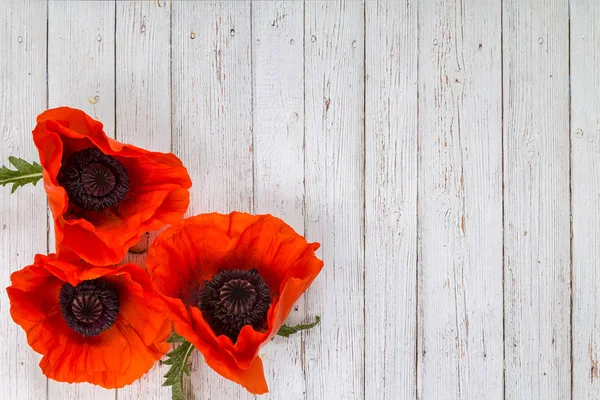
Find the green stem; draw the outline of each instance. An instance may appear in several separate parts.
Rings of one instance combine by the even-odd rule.
[[[183,365],[186,366],[189,360],[189,358],[191,354],[194,349],[194,346],[190,343],[189,347],[184,354]],[[183,374],[182,373],[182,378],[183,378]],[[183,380],[182,379],[182,384],[183,382]]]
[[[191,343],[185,342],[182,346],[189,345],[185,352],[182,362],[182,367],[181,374],[179,378],[180,382],[179,383],[182,395],[184,391],[184,385],[183,381],[186,374],[189,375],[189,371],[187,365],[192,352],[194,347]],[[172,400],[179,400],[180,398],[176,392],[172,389]]]
[[[14,178],[7,178],[9,179],[0,180],[0,185],[4,185],[4,184],[16,182],[22,180],[26,180],[32,178],[42,177],[43,175],[41,172],[37,173],[19,176]]]

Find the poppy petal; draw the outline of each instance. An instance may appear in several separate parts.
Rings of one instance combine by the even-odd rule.
[[[153,152],[120,143],[106,136],[101,123],[93,119],[82,111],[65,107],[49,110],[38,116],[38,123],[33,132],[33,139],[40,155],[44,184],[55,224],[56,243],[59,253],[67,248],[89,263],[96,265],[109,265],[118,263],[123,259],[129,248],[135,244],[143,234],[150,230],[157,230],[180,219],[188,208],[191,182],[186,169],[175,155]],[[62,166],[71,154],[92,147],[116,159],[127,171],[129,186],[125,199],[111,208],[100,211],[90,211],[81,209],[70,202],[66,190],[59,184],[58,179]]]
[[[258,216],[235,212],[228,215],[214,214],[203,214],[186,219],[166,230],[157,237],[148,252],[147,267],[153,282],[165,301],[176,331],[194,345],[204,356],[208,365],[221,375],[242,385],[253,393],[263,393],[267,391],[261,360],[258,356],[259,349],[275,335],[298,298],[308,287],[323,267],[323,262],[313,254],[320,244],[309,243],[281,220],[269,215]],[[218,272],[232,269],[255,269],[271,290],[272,303],[267,313],[267,328],[258,332],[250,324],[242,328],[235,343],[226,335],[217,336],[199,309],[198,296],[204,282],[212,279]]]
[[[37,352],[43,355],[40,366],[44,374],[54,380],[68,382],[88,382],[108,388],[117,388],[133,382],[149,370],[168,350],[169,346],[166,342],[171,330],[171,322],[165,314],[165,305],[154,291],[148,275],[139,267],[131,263],[114,268],[95,267],[79,260],[58,258],[54,255],[47,256],[37,255],[33,264],[11,275],[12,284],[7,290],[11,306],[10,311],[14,321],[25,330],[29,344]],[[76,287],[81,282],[100,278],[108,282],[118,292],[120,305],[115,324],[95,336],[83,336],[68,326],[59,303],[61,289],[67,282]]]

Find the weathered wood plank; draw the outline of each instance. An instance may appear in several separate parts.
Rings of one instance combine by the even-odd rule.
[[[173,149],[187,167],[194,185],[191,190],[191,202],[188,215],[206,212],[253,211],[252,102],[251,47],[251,21],[249,0],[232,2],[172,2],[173,112]],[[224,398],[247,399],[253,398],[244,388],[219,376],[203,363],[202,356],[192,355],[192,371],[191,388],[197,399],[215,399]]]
[[[562,399],[571,397],[569,286],[569,203],[568,12],[566,2],[503,0],[504,95],[501,91],[500,1],[350,2],[198,2],[173,2],[173,69],[169,56],[170,2],[14,2],[1,9],[0,77],[1,160],[12,154],[36,159],[30,135],[36,116],[46,106],[46,8],[49,16],[48,66],[49,106],[76,106],[104,122],[109,136],[155,150],[174,150],[188,166],[194,183],[190,213],[239,210],[278,214],[311,240],[321,241],[325,269],[291,317],[292,323],[320,313],[323,324],[302,336],[274,341],[262,351],[272,398],[415,398],[480,398],[502,398],[502,267],[505,279],[506,399]],[[599,399],[600,319],[595,300],[600,293],[595,263],[598,244],[600,148],[596,137],[600,128],[597,68],[600,32],[594,25],[600,9],[593,1],[572,0],[571,51],[572,84],[573,324],[573,398]],[[35,228],[45,217],[45,199],[40,185],[0,193],[0,252],[7,271],[2,282],[9,284],[9,273],[31,262],[34,252],[46,253],[46,232]],[[0,399],[46,399],[46,382],[20,329],[9,318],[7,297],[1,297],[4,374],[0,374]],[[243,389],[217,376],[195,357],[190,391],[198,398],[253,398]],[[113,399],[116,393],[87,385],[65,385],[50,381],[48,399]],[[160,387],[164,367],[118,393],[119,398],[169,398],[170,391]],[[505,221],[504,268],[502,261],[502,217]],[[502,166],[502,111],[504,115],[504,172]],[[505,203],[502,215],[502,171],[505,183]],[[413,352],[418,328],[418,353]],[[173,112],[173,142],[171,138],[171,107]],[[170,99],[173,72],[173,106]]]
[[[45,1],[34,1],[26,3],[12,2],[4,4],[0,13],[0,90],[0,163],[6,164],[10,155],[33,161],[38,159],[31,135],[36,116],[46,108],[46,34],[45,23],[47,19],[46,5]],[[0,261],[3,268],[0,277],[0,286],[4,288],[10,285],[10,274],[32,263],[35,253],[46,253],[46,201],[42,185],[40,181],[36,187],[29,185],[18,189],[14,194],[10,194],[10,185],[0,188]],[[14,323],[9,313],[9,301],[5,290],[0,290],[0,308],[2,312],[0,322],[0,340],[2,347],[0,354],[0,399],[14,399],[35,400],[46,397],[47,380],[38,366],[41,357],[28,346],[25,332]]]
[[[569,102],[568,3],[552,1],[527,1],[505,0],[503,4],[504,126],[504,234],[505,356],[506,362],[505,399],[567,399],[571,397],[570,276],[569,128]]]
[[[499,2],[472,0],[433,0],[419,3],[419,182],[418,219],[419,230],[418,265],[418,397],[424,399],[499,399],[503,399],[502,202],[501,11]]]
[[[304,7],[303,1],[259,1],[252,4],[253,58],[254,91],[253,95],[254,173],[254,212],[273,214],[285,220],[300,234],[304,233]],[[303,333],[287,338],[276,338],[261,351],[270,392],[260,398],[281,399],[305,399],[305,385],[302,358]],[[288,323],[293,324],[301,323],[305,318],[304,301],[301,297],[288,318]]]
[[[61,1],[48,2],[49,23],[48,54],[48,65],[49,107],[69,106],[81,109],[104,124],[105,131],[110,136],[114,136],[115,106],[114,96],[115,92],[114,63],[115,3],[110,1],[89,1],[83,2]]]
[[[171,3],[137,1],[128,2],[117,2],[116,21],[116,134],[118,140],[154,151],[171,152],[170,52]]]
[[[366,359],[365,382],[365,399],[416,399],[416,316],[417,170],[417,2],[372,1],[366,3],[366,64],[365,205],[365,355]]]
[[[117,140],[154,151],[171,152],[171,114],[170,51],[171,3],[161,2],[135,1],[133,2],[117,2],[116,17],[116,136]],[[163,375],[168,371],[168,367],[156,363],[152,370],[133,384],[117,391],[117,398],[130,400],[171,399],[171,389],[161,385],[164,381]],[[144,266],[146,253],[138,255],[129,254],[126,260]],[[153,232],[149,236],[142,238],[143,248],[157,235]]]
[[[109,136],[114,136],[115,108],[114,42],[115,26],[115,3],[102,1],[77,2],[63,1],[53,1],[48,3],[48,97],[49,107],[68,106],[81,109],[93,117],[103,122],[105,130]],[[72,385],[48,380],[48,399],[89,400],[114,400],[116,390],[108,390],[89,384],[80,384]],[[49,221],[51,226],[50,237],[50,252],[54,252],[55,241],[51,217]]]
[[[316,1],[305,3],[305,46],[306,130],[305,164],[306,184],[306,233],[308,240],[321,242],[322,247],[317,253],[324,261],[325,267],[305,296],[306,315],[322,315],[322,324],[307,333],[304,349],[304,362],[307,398],[324,399],[364,399],[364,272],[364,121],[364,3],[354,1]]]
[[[600,5],[597,1],[571,0],[571,87],[572,193],[573,243],[572,254],[572,294],[573,306],[572,310],[573,372],[573,399],[583,399],[600,400],[600,315],[598,303],[600,296],[600,98],[600,76],[597,71],[600,64],[600,27],[597,22],[600,18]]]

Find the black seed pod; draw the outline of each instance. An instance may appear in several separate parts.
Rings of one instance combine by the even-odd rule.
[[[206,282],[199,295],[199,307],[204,317],[217,336],[226,335],[235,343],[242,328],[246,325],[251,325],[256,331],[266,327],[267,314],[271,303],[271,295],[268,287],[256,270],[226,270],[218,273],[211,280]]]
[[[107,283],[101,279],[96,279],[83,282],[74,287],[68,283],[64,284],[61,289],[59,298],[62,314],[68,326],[78,333],[84,336],[95,336],[108,329],[115,323],[118,314],[120,303],[119,296],[116,290]]]
[[[115,206],[124,199],[129,190],[129,178],[126,170],[122,164],[116,159],[103,153],[98,148],[88,148],[72,154],[63,165],[58,176],[58,181],[65,189],[70,201],[75,205],[90,211],[100,211]]]

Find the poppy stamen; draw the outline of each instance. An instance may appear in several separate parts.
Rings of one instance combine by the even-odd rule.
[[[83,282],[74,287],[67,282],[62,286],[59,297],[62,314],[68,326],[78,333],[84,336],[95,336],[108,329],[115,323],[119,309],[120,304],[119,295],[115,289],[102,279],[96,279]]]
[[[90,211],[100,211],[115,206],[124,199],[129,190],[129,178],[126,169],[116,158],[106,155],[96,148],[88,148],[74,153],[70,156],[61,168],[58,178],[59,183],[64,187],[71,202],[80,207]]]
[[[216,274],[211,280],[206,282],[200,293],[199,307],[204,317],[217,336],[226,335],[235,343],[241,330],[246,325],[250,325],[257,331],[265,328],[268,312],[271,302],[271,295],[268,287],[256,270],[225,270]]]

